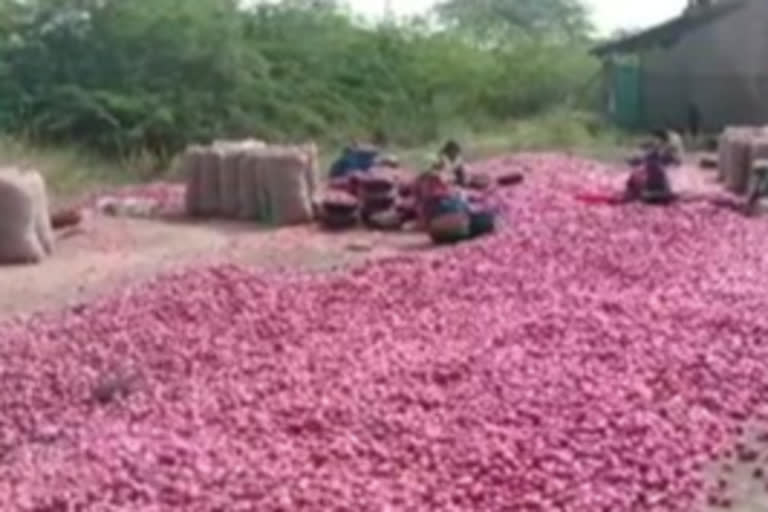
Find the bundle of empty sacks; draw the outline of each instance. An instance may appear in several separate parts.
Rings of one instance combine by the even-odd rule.
[[[52,253],[54,248],[54,238],[45,183],[39,172],[14,168],[1,168],[0,173],[0,264],[39,263]]]
[[[317,178],[317,147],[313,144],[294,146],[269,145],[257,140],[220,141],[208,146],[193,146],[187,149],[181,161],[186,182],[186,209],[188,215],[196,217],[212,217],[258,221],[275,225],[288,225],[309,222],[313,219],[313,197],[315,193]]]

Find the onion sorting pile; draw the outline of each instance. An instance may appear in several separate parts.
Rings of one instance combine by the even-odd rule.
[[[166,276],[71,310],[6,323],[0,331],[0,510],[369,511],[688,511],[709,492],[704,469],[734,443],[745,421],[763,425],[768,388],[768,225],[699,202],[665,208],[584,206],[572,198],[575,188],[616,182],[591,162],[555,155],[492,160],[476,167],[490,173],[513,167],[531,169],[524,186],[500,192],[506,221],[500,234],[447,250],[398,257],[331,274],[266,276],[232,266],[207,267]]]

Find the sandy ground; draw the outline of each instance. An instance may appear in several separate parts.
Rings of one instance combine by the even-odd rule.
[[[0,268],[0,318],[16,314],[50,309],[78,303],[126,284],[148,278],[161,272],[197,263],[233,262],[263,268],[286,268],[327,269],[335,266],[427,247],[426,238],[418,234],[389,234],[361,231],[349,232],[342,235],[325,233],[312,226],[305,226],[269,231],[247,223],[208,222],[204,223],[118,218],[94,215],[79,228],[58,233],[56,254],[41,265],[25,266],[9,266]]]

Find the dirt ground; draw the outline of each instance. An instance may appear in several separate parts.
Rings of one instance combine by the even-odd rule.
[[[428,247],[426,238],[419,234],[391,234],[357,231],[341,235],[322,232],[313,226],[294,227],[277,230],[265,230],[246,223],[207,222],[199,223],[121,218],[94,215],[78,228],[58,233],[55,255],[40,265],[3,267],[0,271],[0,318],[75,304],[124,285],[148,278],[160,273],[195,263],[233,262],[261,268],[326,269],[340,265]]]

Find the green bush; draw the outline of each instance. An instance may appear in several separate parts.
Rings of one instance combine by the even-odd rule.
[[[511,119],[542,114],[567,101],[595,72],[595,65],[579,45],[523,39],[517,43],[491,47],[467,40],[459,31],[435,31],[416,21],[367,26],[341,11],[328,8],[305,8],[300,2],[260,5],[244,10],[236,0],[37,0],[35,2],[0,2],[0,131],[29,140],[50,143],[77,143],[110,155],[130,155],[147,151],[159,156],[172,154],[189,143],[218,137],[251,135],[276,141],[312,138],[333,142],[382,130],[394,143],[413,144],[435,139],[448,131],[481,129]]]

